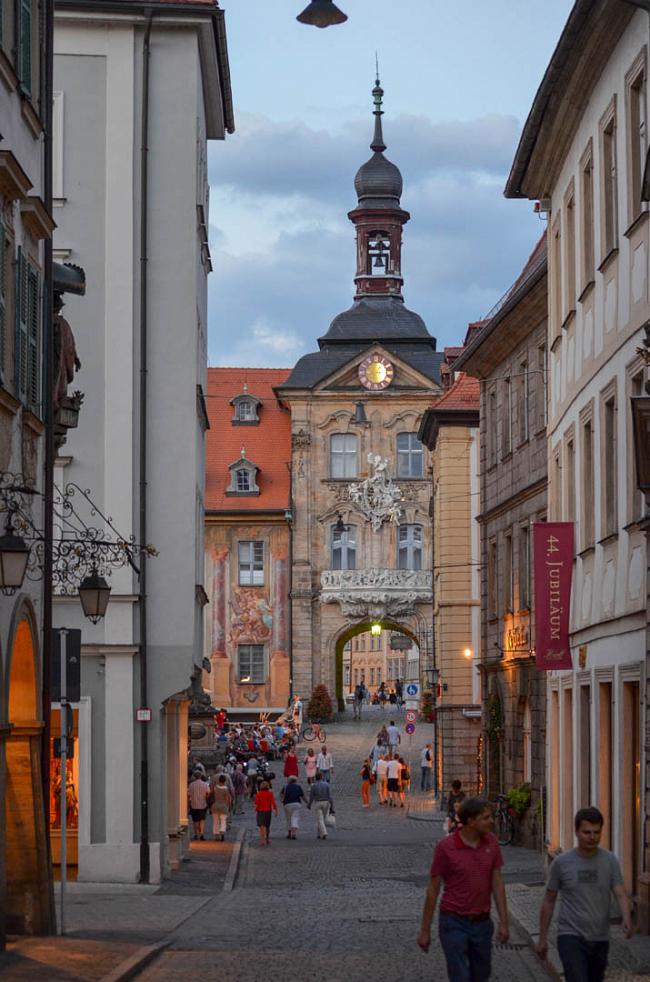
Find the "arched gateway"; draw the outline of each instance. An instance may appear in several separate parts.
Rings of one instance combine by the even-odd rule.
[[[370,631],[378,624],[382,632],[392,631],[408,637],[419,649],[421,641],[415,631],[415,626],[410,626],[404,623],[398,623],[388,619],[383,620],[367,620],[344,628],[333,641],[333,648],[335,660],[335,692],[339,710],[344,707],[346,692],[343,669],[345,644],[354,638]],[[347,691],[352,691],[352,680],[347,687]],[[365,678],[367,685],[370,679]]]
[[[401,207],[402,179],[399,169],[384,156],[382,92],[378,79],[373,92],[375,124],[371,158],[359,169],[354,182],[359,203],[348,215],[355,226],[357,241],[356,291],[352,307],[335,317],[326,333],[318,339],[319,350],[300,359],[287,379],[275,387],[276,395],[291,417],[291,631],[293,655],[293,691],[307,698],[316,683],[323,682],[341,699],[341,653],[345,638],[364,631],[374,620],[419,637],[418,624],[432,623],[432,563],[430,501],[432,491],[430,454],[417,437],[423,414],[442,391],[440,380],[441,356],[421,317],[406,307],[402,295],[401,250],[403,228],[411,216]]]

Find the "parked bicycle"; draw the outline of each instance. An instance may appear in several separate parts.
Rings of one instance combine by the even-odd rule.
[[[310,742],[317,740],[324,744],[326,740],[326,732],[319,722],[307,720],[303,728],[301,735],[305,741]]]
[[[506,795],[500,794],[497,797],[497,806],[495,814],[495,831],[499,844],[503,846],[508,845],[512,842],[514,835],[514,825],[511,810],[508,804],[508,799]]]

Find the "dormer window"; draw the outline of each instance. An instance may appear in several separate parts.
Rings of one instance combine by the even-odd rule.
[[[230,403],[234,408],[234,413],[231,421],[232,425],[258,425],[260,421],[258,411],[261,401],[246,391],[245,392],[233,398]]]
[[[248,460],[245,455],[245,448],[242,448],[242,454],[241,458],[229,466],[230,478],[230,483],[226,491],[226,495],[231,496],[259,496],[260,492],[256,482],[258,468],[255,464]]]

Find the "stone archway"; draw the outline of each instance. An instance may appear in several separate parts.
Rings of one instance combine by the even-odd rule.
[[[8,698],[4,816],[4,846],[5,850],[7,931],[19,934],[49,934],[55,927],[41,775],[41,745],[43,726],[40,699],[37,634],[31,604],[24,602],[17,608],[10,637],[7,677]]]
[[[345,700],[343,690],[343,650],[346,643],[356,636],[370,631],[373,624],[380,624],[382,629],[398,632],[411,638],[417,647],[420,648],[420,643],[412,627],[396,621],[391,618],[379,618],[375,619],[365,619],[355,624],[349,624],[344,627],[333,640],[335,645],[335,675],[336,697],[339,712],[345,711]]]

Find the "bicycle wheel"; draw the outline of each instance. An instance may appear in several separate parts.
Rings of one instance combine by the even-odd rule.
[[[505,809],[499,809],[495,816],[495,831],[499,844],[503,846],[509,845],[512,841],[514,830],[512,819]]]
[[[311,726],[308,726],[303,729],[302,734],[303,739],[308,742],[313,741],[316,737],[316,733]]]

